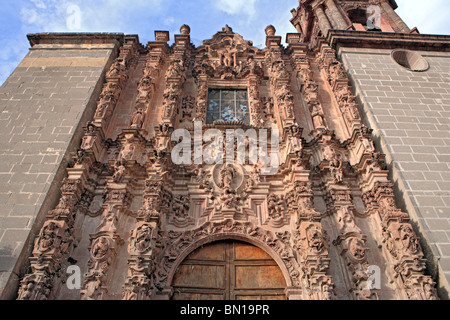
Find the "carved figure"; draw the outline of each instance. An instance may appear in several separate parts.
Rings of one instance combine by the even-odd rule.
[[[188,214],[189,208],[189,198],[186,196],[181,195],[179,196],[174,198],[172,206],[173,213],[176,217],[181,218],[186,218]]]
[[[101,237],[95,241],[92,247],[91,252],[93,257],[98,260],[104,258],[107,254],[110,248],[109,242],[107,238],[105,237]]]
[[[223,165],[219,173],[220,177],[219,187],[223,188],[224,189],[231,189],[231,186],[237,174],[236,170],[233,165],[229,164]]]
[[[38,241],[38,250],[41,251],[45,251],[51,249],[52,247],[55,243],[57,237],[57,233],[59,228],[57,224],[55,222],[51,222],[43,228],[41,232],[41,234]]]
[[[144,112],[142,108],[138,108],[140,109],[135,110],[130,125],[131,128],[135,128],[139,129],[142,128],[143,123],[144,119]]]
[[[137,228],[136,235],[135,246],[138,251],[143,252],[147,250],[150,246],[152,238],[151,239],[152,232],[153,230],[151,226],[147,224],[144,224]]]
[[[275,220],[276,220],[282,217],[284,208],[284,205],[281,197],[280,197],[274,193],[270,193],[268,197],[268,211],[269,217],[270,217]]]

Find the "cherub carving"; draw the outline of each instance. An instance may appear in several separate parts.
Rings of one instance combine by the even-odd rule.
[[[269,217],[270,217],[275,220],[281,218],[283,214],[284,206],[282,198],[274,193],[270,193],[268,197],[268,211]]]
[[[188,214],[189,208],[189,204],[190,200],[189,200],[188,196],[181,195],[177,197],[174,197],[172,207],[173,213],[175,217],[182,218],[186,218]]]

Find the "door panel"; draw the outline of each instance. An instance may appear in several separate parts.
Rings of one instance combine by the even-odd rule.
[[[267,289],[285,289],[284,278],[278,266],[267,266],[263,265],[247,266],[235,266],[235,285],[236,289],[258,289],[262,288]]]
[[[239,242],[235,242],[234,244],[234,248],[235,260],[245,260],[243,261],[250,260],[272,260],[272,258],[264,251],[259,248],[245,243]]]
[[[178,268],[173,281],[174,294],[172,298],[176,300],[276,300],[285,299],[284,291],[286,284],[281,271],[273,259],[265,252],[259,248],[243,242],[235,241],[220,241],[202,247],[196,250],[187,257]]]
[[[223,266],[206,265],[190,264],[185,264],[180,267],[175,278],[175,282],[178,286],[183,287],[206,288],[210,288],[225,289],[225,267]],[[202,279],[202,281],[198,281],[198,279]]]
[[[225,298],[224,294],[216,294],[198,293],[178,292],[174,292],[173,296],[172,297],[173,300],[225,300]]]
[[[235,300],[286,300],[286,298],[284,294],[262,295],[245,295],[241,294],[239,295],[235,295]]]
[[[184,261],[194,260],[207,261],[220,261],[224,262],[225,260],[225,250],[224,246],[222,242],[216,242],[199,248],[190,254],[188,258]]]

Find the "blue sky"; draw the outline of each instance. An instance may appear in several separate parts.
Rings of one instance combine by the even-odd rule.
[[[287,32],[296,32],[289,22],[291,15],[290,10],[298,5],[298,0],[132,0],[0,0],[1,15],[0,26],[0,38],[2,45],[0,49],[0,84],[2,84],[27,53],[29,45],[25,34],[44,32],[122,32],[128,34],[138,34],[142,44],[154,40],[154,30],[169,30],[173,41],[173,35],[179,33],[179,28],[183,23],[191,26],[191,38],[195,45],[201,44],[202,40],[208,39],[227,24],[247,40],[252,40],[256,46],[262,47],[265,39],[264,28],[270,24],[274,25],[278,34],[284,37]],[[417,26],[421,33],[438,34],[450,34],[450,20],[448,16],[450,9],[449,0],[396,0],[399,6],[398,13],[411,28]],[[73,23],[77,12],[70,9],[74,7],[79,9],[79,25]]]

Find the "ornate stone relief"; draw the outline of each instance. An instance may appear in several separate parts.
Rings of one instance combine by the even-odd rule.
[[[130,45],[125,46],[107,74],[95,116],[86,125],[81,145],[63,183],[58,205],[49,214],[35,241],[30,261],[32,273],[23,277],[18,299],[46,299],[50,297],[55,283],[62,282],[59,272],[81,237],[84,241],[88,264],[80,294],[83,299],[108,299],[109,279],[124,279],[121,295],[124,300],[142,300],[168,297],[177,267],[188,254],[203,244],[224,239],[248,241],[269,253],[281,269],[289,287],[301,292],[297,298],[316,300],[336,300],[336,283],[352,289],[344,298],[357,299],[377,299],[378,292],[368,288],[369,275],[366,271],[371,262],[371,241],[375,239],[383,249],[380,258],[386,264],[387,276],[397,291],[391,295],[412,299],[437,299],[435,285],[431,277],[425,275],[425,259],[417,237],[407,215],[397,208],[382,154],[376,153],[370,130],[362,125],[345,71],[332,50],[325,49],[318,54],[309,51],[301,44],[283,50],[272,28],[267,28],[268,46],[261,51],[227,27],[197,48],[190,44],[188,30],[185,25],[173,45],[169,47],[167,34],[159,32],[156,41],[140,51]],[[215,85],[230,88],[235,86],[248,88],[251,128],[281,128],[280,167],[274,176],[261,176],[261,164],[207,164],[176,166],[171,162],[172,132],[195,120],[205,121],[209,89]],[[115,141],[104,136],[129,75],[140,56],[143,77],[134,86],[129,116]],[[341,130],[330,119],[320,93],[325,87],[331,88],[339,117],[346,126],[345,141],[340,141],[332,129]],[[81,212],[97,220],[94,233],[90,234],[77,229],[78,236],[74,236],[75,216]],[[307,141],[303,136],[304,128],[297,123],[306,119],[296,119],[300,103],[304,105],[313,140]],[[114,269],[118,261],[128,261],[126,275]],[[374,227],[359,226],[360,219],[372,219],[380,223]],[[355,198],[362,196],[365,212],[357,212]],[[237,127],[232,123],[211,126],[221,130]],[[146,130],[153,118],[157,119],[150,135]],[[130,209],[133,197],[142,199],[134,209]],[[332,260],[337,251],[340,259]],[[342,270],[344,277],[335,270]]]

